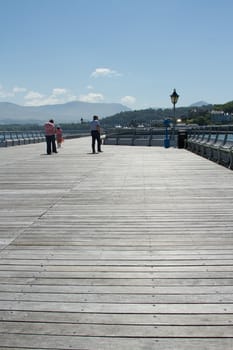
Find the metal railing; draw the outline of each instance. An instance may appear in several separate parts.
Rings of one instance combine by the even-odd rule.
[[[121,128],[123,129],[105,130],[106,134],[104,143],[107,144],[117,145],[148,146],[163,146],[164,142],[165,128],[125,128],[127,129]]]
[[[43,142],[45,141],[45,136],[43,131],[0,131],[0,147],[5,147],[21,145]],[[64,139],[70,139],[74,138],[85,137],[90,135],[90,133],[84,133],[72,131],[68,130],[69,131],[64,131],[63,135]]]
[[[33,143],[43,142],[45,139],[43,132],[39,131],[0,131],[0,147],[6,147],[11,146],[22,145],[26,144]]]
[[[208,159],[231,169],[233,169],[233,130],[231,131],[227,130],[223,131],[223,130],[216,129],[214,130],[197,130],[193,132],[188,132],[187,136],[186,145],[186,149],[192,152]]]

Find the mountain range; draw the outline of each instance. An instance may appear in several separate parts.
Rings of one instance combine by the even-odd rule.
[[[63,104],[50,105],[38,106],[22,106],[15,104],[7,102],[0,102],[0,123],[4,124],[21,123],[31,123],[40,124],[50,119],[54,119],[56,123],[75,123],[80,122],[81,118],[85,121],[91,120],[93,115],[98,115],[101,119],[125,111],[130,111],[130,109],[122,104],[112,103],[91,103],[76,101]]]
[[[85,121],[91,120],[93,115],[98,115],[101,119],[112,116],[121,112],[132,111],[128,107],[117,103],[93,103],[74,101],[69,103],[52,105],[36,106],[23,106],[7,102],[0,102],[0,124],[19,124],[24,123],[37,124],[41,124],[50,119],[54,119],[56,123],[80,123],[81,118]],[[199,101],[189,106],[192,107],[199,107],[209,104],[203,101]]]

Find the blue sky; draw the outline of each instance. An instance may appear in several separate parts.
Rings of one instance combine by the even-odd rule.
[[[75,100],[91,102],[121,103],[133,109],[142,109],[152,107],[171,107],[170,95],[175,87],[180,97],[177,106],[186,106],[201,100],[211,103],[223,103],[233,100],[233,44],[233,27],[232,22],[233,0],[0,0],[0,43],[1,47],[0,64],[0,102],[6,101],[24,105],[37,105],[63,103]]]

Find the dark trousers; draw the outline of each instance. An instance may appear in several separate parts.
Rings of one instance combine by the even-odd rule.
[[[51,154],[53,151],[53,153],[57,153],[55,138],[55,135],[46,135],[47,150],[47,154]]]
[[[92,141],[92,152],[95,153],[95,144],[97,140],[97,144],[98,152],[101,152],[101,144],[100,133],[98,131],[94,130],[95,131],[91,131]]]

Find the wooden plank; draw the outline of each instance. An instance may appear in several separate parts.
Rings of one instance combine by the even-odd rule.
[[[0,320],[16,322],[44,322],[51,323],[95,324],[141,325],[170,325],[189,326],[198,325],[200,326],[205,325],[211,325],[215,326],[220,325],[232,325],[232,314],[139,314],[135,313],[131,314],[123,314],[95,313],[61,312],[20,311],[0,311]]]
[[[208,279],[204,278],[202,279],[198,278],[194,279],[189,278],[171,279],[167,278],[163,279],[119,279],[109,278],[111,279],[104,278],[100,279],[94,278],[75,278],[71,279],[67,278],[59,278],[61,279],[53,278],[41,278],[37,275],[31,278],[23,277],[14,277],[10,278],[8,277],[4,277],[0,278],[0,283],[3,284],[13,284],[11,283],[20,284],[25,283],[31,285],[52,285],[61,286],[68,285],[72,286],[73,285],[77,286],[81,285],[90,286],[94,285],[97,286],[158,286],[232,286],[233,282],[233,279],[220,278],[218,279]]]
[[[62,302],[48,301],[44,302],[34,301],[36,302],[30,301],[10,300],[12,301],[0,301],[0,310],[32,311],[59,312],[83,312],[87,313],[91,312],[98,313],[118,313],[122,314],[126,313],[157,314],[205,314],[209,313],[222,314],[233,314],[233,305],[230,303],[197,303],[169,304],[153,303],[155,304],[137,303],[133,304],[133,303],[88,303],[82,302],[78,303],[74,302]]]
[[[139,337],[158,338],[156,337],[165,338],[163,337],[170,338],[178,337],[193,338],[193,337],[200,338],[232,338],[233,325],[229,326],[203,326],[168,326],[130,325],[114,325],[88,324],[88,328],[86,324],[73,324],[69,323],[61,324],[54,323],[18,322],[0,322],[0,333],[6,333],[17,335],[17,334],[40,335],[79,336],[87,336],[91,333],[95,337],[123,337],[132,338]]]
[[[170,338],[172,339],[136,337],[134,338],[95,337],[89,337],[91,336],[84,337],[72,336],[68,338],[67,336],[54,336],[46,335],[42,336],[32,335],[22,335],[18,334],[13,336],[13,335],[1,337],[1,342],[0,349],[5,350],[10,347],[9,349],[18,350],[23,348],[29,350],[35,349],[35,344],[39,345],[38,350],[43,349],[52,349],[50,350],[59,349],[67,349],[67,342],[69,342],[69,348],[77,350],[116,350],[135,349],[140,350],[151,349],[162,350],[166,349],[183,350],[188,349],[193,350],[204,349],[219,350],[223,346],[224,350],[232,350],[233,340],[225,338],[226,339],[201,339],[197,338],[189,339]]]
[[[125,278],[128,279],[132,278],[137,279],[145,279],[152,278],[150,279],[169,278],[169,279],[186,278],[233,278],[233,271],[229,271],[229,269],[218,271],[209,271],[208,268],[204,271],[188,271],[188,268],[184,271],[149,271],[139,272],[135,271],[127,272],[110,271],[96,271],[94,268],[94,272],[90,269],[86,271],[72,271],[72,269],[65,271],[48,271],[44,268],[42,268],[38,271],[21,271],[13,270],[9,271],[5,270],[0,271],[0,277],[16,277],[20,276],[27,277],[35,277],[37,276],[43,278],[99,278],[97,279],[106,278],[121,279]]]
[[[94,272],[129,273],[137,273],[143,273],[146,279],[148,272],[150,274],[156,272],[156,273],[165,272],[167,273],[172,272],[176,273],[181,272],[186,272],[190,273],[195,272],[224,272],[228,271],[232,272],[232,266],[223,264],[219,266],[204,265],[172,266],[171,265],[167,266],[139,266],[131,266],[123,265],[125,266],[103,265],[81,265],[81,267],[77,261],[71,265],[62,265],[62,263],[59,265],[49,265],[48,267],[45,261],[44,264],[36,265],[11,265],[5,264],[0,265],[0,271],[9,271],[9,269],[16,272],[20,271],[25,272],[34,271],[42,271],[51,272],[51,277],[53,277],[52,273],[55,272]]]
[[[48,266],[46,267],[55,266],[79,266],[80,268],[83,266],[100,266],[129,267],[139,267],[168,266],[183,266],[185,263],[185,266],[224,266],[233,266],[233,259],[226,259],[222,260],[214,259],[207,259],[209,260],[202,259],[200,260],[196,259],[190,260],[192,259],[156,260],[154,258],[146,260],[109,260],[101,259],[103,260],[81,259],[47,259],[47,260],[32,258],[34,259],[19,259],[15,258],[14,260],[5,258],[7,259],[2,258],[0,261],[0,270],[2,266],[8,266],[17,267],[21,268],[23,265],[26,269],[31,266],[35,268],[41,268],[41,266]]]
[[[150,304],[154,303],[158,304],[163,303],[192,304],[190,303],[209,304],[218,303],[220,304],[233,303],[233,293],[216,295],[217,294],[171,294],[168,290],[167,294],[135,294],[127,292],[117,293],[69,293],[48,293],[39,291],[38,293],[16,292],[11,292],[0,292],[0,301],[11,301],[16,299],[19,301],[24,301],[28,302],[31,301],[48,302],[56,300],[57,302],[88,303],[119,303]]]
[[[201,286],[189,285],[191,286],[183,285],[154,286],[138,285],[120,285],[122,286],[114,285],[115,286],[107,285],[108,286],[102,285],[98,286],[93,283],[92,285],[59,285],[59,290],[56,284],[52,285],[44,284],[36,284],[35,285],[33,281],[31,284],[26,283],[24,284],[11,284],[9,283],[0,285],[0,292],[13,292],[36,293],[59,293],[67,295],[72,294],[124,294],[128,294],[161,295],[166,294],[189,295],[189,294],[196,295],[206,295],[215,294],[219,295],[232,294],[233,292],[231,285],[221,285]]]

